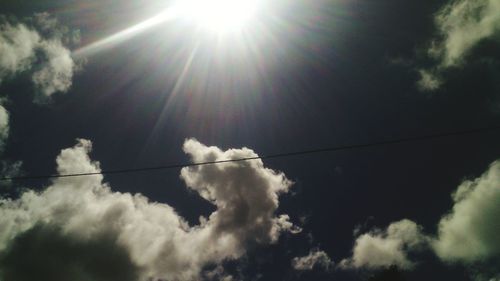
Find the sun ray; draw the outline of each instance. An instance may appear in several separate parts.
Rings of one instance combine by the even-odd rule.
[[[128,40],[149,29],[165,22],[171,20],[175,19],[177,14],[177,9],[171,8],[161,13],[146,20],[121,31],[102,39],[73,51],[72,56],[76,58],[82,58],[90,56],[103,50],[111,48]]]
[[[184,65],[180,74],[175,83],[173,88],[170,92],[167,100],[161,111],[151,132],[146,143],[146,148],[151,143],[153,139],[162,129],[163,123],[169,110],[172,105],[172,103],[181,90],[185,83],[185,81],[190,71],[194,60],[198,52],[199,46],[199,42],[197,42],[190,52],[185,64]]]

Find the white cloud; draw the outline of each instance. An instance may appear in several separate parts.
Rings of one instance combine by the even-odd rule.
[[[353,250],[353,254],[351,258],[343,260],[340,265],[341,268],[367,268],[372,269],[394,265],[407,269],[411,268],[415,265],[407,256],[407,250],[415,250],[420,248],[426,243],[426,238],[421,231],[421,227],[409,220],[405,219],[398,222],[393,223],[385,230],[376,229],[370,232],[357,237]]]
[[[0,98],[0,157],[4,151],[7,139],[9,135],[10,127],[9,113],[5,107],[1,104],[2,102]],[[16,162],[12,162],[4,159],[0,159],[0,177],[11,177],[18,176],[21,172],[22,162],[18,161]],[[0,187],[1,191],[0,194],[6,192],[10,192],[11,190],[6,188],[12,184],[12,181],[4,180],[0,182]]]
[[[437,240],[432,244],[436,253],[443,260],[449,262],[458,262],[471,263],[476,262],[490,258],[500,258],[500,219],[500,160],[492,164],[487,172],[477,179],[463,182],[453,195],[454,205],[450,213],[442,218],[439,224]]]
[[[198,225],[192,227],[168,205],[151,202],[143,195],[113,192],[100,175],[88,177],[60,178],[55,180],[42,192],[28,191],[16,200],[0,200],[0,253],[0,279],[23,281],[33,279],[38,270],[42,270],[54,280],[86,278],[96,280],[145,280],[150,277],[163,278],[169,280],[196,280],[205,265],[217,264],[224,260],[237,258],[244,254],[249,243],[273,243],[281,232],[292,228],[275,215],[278,205],[278,195],[287,192],[292,184],[284,175],[264,167],[262,160],[183,168],[180,175],[188,186],[217,207],[216,211]],[[91,149],[91,141],[79,140],[75,147],[63,150],[57,158],[57,172],[62,174],[100,171],[99,163],[91,161],[88,155]],[[223,151],[215,147],[208,147],[194,140],[186,140],[184,150],[195,161],[203,161],[258,156],[251,150],[246,148]],[[110,260],[116,263],[117,267],[104,266],[96,262],[93,250],[99,251],[99,259]],[[54,263],[61,264],[57,269],[49,266]],[[127,271],[116,275],[126,265]]]
[[[327,253],[318,249],[315,249],[310,251],[308,255],[301,257],[297,257],[293,258],[292,263],[292,267],[296,270],[304,271],[308,270],[312,270],[316,267],[320,267],[325,270],[329,270],[334,263],[331,260]]]
[[[4,145],[9,133],[9,114],[7,110],[0,103],[0,151],[3,150]]]
[[[206,280],[210,281],[214,280],[221,281],[235,281],[235,278],[231,275],[226,274],[224,269],[221,265],[217,265],[213,270],[205,271],[203,274]]]
[[[48,14],[42,14],[45,16],[35,15],[35,21],[46,34],[50,34],[50,37],[44,36],[33,27],[23,23],[18,23],[14,24],[4,21],[0,23],[0,82],[5,79],[26,71],[32,71],[32,79],[36,88],[44,97],[48,97],[57,92],[66,92],[70,89],[75,68],[75,64],[71,56],[71,52],[64,46],[63,41],[67,41],[65,34],[64,29],[57,29],[57,31],[50,32],[45,29],[51,28],[55,29],[57,21],[49,18]]]
[[[482,40],[496,35],[500,30],[500,2],[496,0],[462,0],[458,1],[453,1],[442,8],[437,14],[435,18],[437,27],[443,39],[435,42],[429,51],[434,55],[439,56],[443,67],[455,66],[461,64],[468,52]]]
[[[460,263],[466,266],[471,270],[475,280],[482,281],[496,280],[500,274],[498,263],[500,259],[500,240],[499,236],[500,224],[500,167],[500,161],[496,161],[490,165],[489,169],[481,176],[473,180],[464,181],[452,195],[454,204],[450,212],[442,217],[438,225],[438,232],[435,237],[424,235],[419,227],[413,221],[405,220],[391,224],[386,231],[376,230],[359,236],[356,240],[352,258],[341,261],[341,267],[348,268],[376,268],[394,264],[404,268],[410,268],[415,264],[407,258],[409,253],[415,252],[423,247],[429,247],[444,263]]]
[[[2,100],[0,97],[0,157],[4,151],[9,134],[10,128],[10,115],[6,108],[2,104]],[[19,176],[22,172],[21,167],[23,162],[17,161],[13,162],[5,159],[0,159],[0,177],[5,177],[9,178]],[[1,193],[12,191],[6,188],[11,186],[12,182],[9,180],[0,181],[0,185]]]
[[[485,273],[484,268],[480,268],[482,269],[475,269],[479,272],[475,272],[471,274],[472,280],[477,281],[500,281],[500,271],[499,273],[497,268],[497,273],[488,272],[487,270]]]
[[[422,69],[418,71],[418,72],[420,76],[420,80],[416,82],[418,87],[421,91],[434,91],[440,88],[442,84],[442,81],[434,71],[424,70],[426,69]]]
[[[204,198],[217,206],[218,210],[209,217],[209,222],[215,231],[216,235],[232,234],[227,238],[243,241],[251,237],[261,242],[271,242],[276,240],[279,233],[284,228],[289,230],[291,226],[287,223],[287,217],[275,217],[274,213],[278,206],[278,194],[287,192],[292,183],[281,173],[277,173],[270,169],[264,168],[262,160],[251,161],[185,168],[181,170],[181,178],[186,182],[187,186],[196,191]],[[232,159],[248,158],[258,156],[253,151],[247,148],[223,151],[215,147],[207,147],[192,139],[184,143],[184,151],[190,155],[193,162],[202,162]]]
[[[31,68],[35,55],[34,51],[40,43],[41,39],[39,34],[35,31],[22,24],[12,25],[8,23],[2,23],[0,26],[0,81],[6,77],[13,75]]]
[[[75,64],[71,56],[71,52],[62,45],[61,41],[55,40],[45,41],[40,45],[41,50],[43,50],[46,57],[46,61],[41,68],[33,74],[32,78],[35,85],[42,92],[44,96],[48,97],[57,92],[67,92],[70,88],[72,84],[72,79],[74,72]]]
[[[433,57],[437,60],[436,66],[420,72],[421,79],[418,83],[419,89],[429,91],[438,89],[441,85],[439,75],[445,70],[451,67],[461,66],[472,49],[478,45],[481,41],[488,38],[492,38],[500,34],[500,2],[497,0],[459,0],[455,1],[451,1],[438,11],[435,17],[435,24],[440,38],[433,40],[431,45],[428,50],[429,55]]]
[[[290,222],[290,218],[288,214],[283,214],[273,220],[273,222],[275,225],[273,232],[280,231],[282,231],[287,232],[292,234],[296,234],[301,233],[303,229],[300,227]]]
[[[70,89],[75,68],[75,64],[71,56],[71,52],[62,43],[75,43],[73,33],[67,28],[59,24],[57,20],[45,12],[26,19],[26,23],[17,22],[13,24],[0,15],[0,84],[6,79],[12,78],[24,72],[30,72],[37,94],[35,100],[42,101],[56,92],[66,92]],[[5,100],[0,97],[0,152],[3,152],[6,140],[9,135],[9,113],[1,103]],[[8,177],[19,175],[21,162],[13,162],[2,160],[0,164],[1,176]],[[0,185],[10,184],[4,181]]]

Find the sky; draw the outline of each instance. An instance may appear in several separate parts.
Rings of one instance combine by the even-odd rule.
[[[402,280],[499,281],[500,273],[500,129],[460,135],[306,155],[140,172],[99,175],[103,171],[236,159],[346,145],[369,143],[493,127],[500,125],[500,1],[496,0],[437,0],[433,1],[359,0],[233,0],[50,0],[5,0],[0,2],[0,172],[3,179],[0,183],[0,281],[114,281],[193,281],[322,280],[363,281],[396,268]],[[11,179],[18,177],[73,174],[96,173],[92,176],[43,179]]]

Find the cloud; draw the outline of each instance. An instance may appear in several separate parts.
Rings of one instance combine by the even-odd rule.
[[[489,270],[484,268],[484,266],[480,268],[475,269],[472,273],[470,273],[472,279],[476,281],[500,281],[500,273],[498,269],[498,261],[496,264],[492,264],[491,267],[496,269],[496,273],[495,274],[495,270]]]
[[[443,82],[436,72],[424,69],[423,69],[418,70],[418,71],[420,78],[417,82],[417,87],[422,91],[434,91],[440,88]]]
[[[500,161],[496,161],[490,166],[489,170],[477,179],[466,181],[461,184],[453,195],[454,205],[450,213],[443,217],[439,223],[438,232],[438,236],[433,245],[436,253],[443,261],[450,262],[455,262],[472,263],[491,258],[500,257],[500,241],[499,237],[500,223],[499,219],[500,215]]]
[[[0,157],[4,151],[9,134],[10,128],[9,112],[7,110],[2,104],[2,100],[0,98]],[[21,170],[22,162],[20,161],[13,162],[5,159],[0,159],[0,177],[14,177],[19,175],[22,173]],[[12,183],[11,181],[4,180],[0,182],[0,197],[12,191],[10,187]]]
[[[229,234],[232,241],[245,241],[252,237],[260,242],[274,242],[283,228],[290,231],[291,225],[288,221],[288,216],[274,217],[274,213],[278,206],[278,195],[288,191],[292,183],[281,173],[277,173],[264,167],[262,160],[228,163],[221,165],[208,165],[185,168],[181,170],[181,178],[186,182],[187,186],[196,191],[205,199],[214,204],[219,209],[210,216],[208,225],[214,229],[215,235],[222,236]],[[192,139],[186,141],[183,148],[185,152],[191,156],[193,162],[202,162],[257,157],[253,151],[247,148],[223,151],[215,147],[208,147]]]
[[[71,52],[61,44],[59,40],[44,41],[40,46],[40,48],[46,56],[45,62],[40,69],[33,73],[32,79],[34,84],[45,97],[48,97],[57,92],[66,92],[71,88],[75,65],[74,61],[71,57]]]
[[[4,147],[5,143],[6,140],[9,134],[9,113],[0,103],[0,151],[2,151]]]
[[[419,71],[420,77],[418,85],[421,90],[433,91],[438,89],[441,85],[439,76],[444,71],[449,68],[463,65],[467,56],[479,43],[485,39],[492,38],[500,34],[500,3],[496,0],[459,0],[457,1],[451,1],[438,11],[435,17],[435,24],[438,31],[438,38],[434,39],[427,50],[428,54],[436,60],[436,65],[428,69]]]
[[[38,273],[53,276],[52,281],[65,280],[70,276],[75,280],[117,280],[115,274],[123,274],[120,280],[146,280],[150,278],[160,278],[170,280],[198,280],[205,266],[218,264],[226,260],[237,259],[245,253],[248,246],[254,243],[271,243],[276,241],[280,233],[290,230],[287,217],[276,215],[279,194],[286,193],[292,184],[283,174],[264,167],[262,160],[183,168],[180,176],[188,186],[218,208],[207,218],[202,218],[199,225],[191,226],[168,205],[154,202],[139,194],[113,192],[100,175],[88,177],[64,178],[55,179],[43,192],[27,191],[16,200],[0,199],[0,252],[6,253],[0,257],[0,280],[6,280],[13,275],[17,281],[27,280]],[[99,163],[91,160],[88,155],[92,147],[91,141],[78,139],[77,146],[62,150],[56,161],[58,174],[100,171]],[[208,147],[193,139],[185,141],[184,150],[195,161],[203,161],[258,156],[251,150],[246,148],[223,151],[215,147]],[[97,261],[112,261],[109,268],[104,268]],[[31,269],[31,274],[21,275],[26,267]],[[40,249],[46,249],[47,258],[42,258],[44,254]],[[119,265],[128,265],[125,273]],[[95,262],[95,252],[101,255]],[[59,264],[60,270],[52,264]]]
[[[442,8],[436,15],[435,19],[438,30],[443,39],[439,41],[435,41],[429,51],[433,55],[441,58],[441,65],[444,67],[456,66],[462,63],[465,57],[471,49],[477,45],[481,40],[492,37],[500,32],[500,3],[496,0],[462,0],[458,1],[453,1]]]
[[[41,97],[49,97],[55,93],[59,92],[63,93],[68,91],[71,86],[75,68],[75,63],[72,58],[69,49],[65,47],[65,43],[70,43],[68,38],[72,34],[66,29],[58,26],[57,21],[46,14],[37,14],[31,19],[27,20],[28,23],[11,23],[0,17],[0,83],[4,80],[24,72],[30,71],[32,76],[32,80],[37,91],[41,93]],[[37,26],[40,30],[36,30]]]
[[[0,97],[0,157],[4,151],[9,134],[10,128],[10,115],[6,108],[2,104],[2,100]],[[0,159],[0,177],[14,177],[22,174],[22,168],[21,170],[22,162],[18,161],[13,162],[5,159]],[[10,188],[12,183],[10,180],[4,180],[0,182],[0,197],[12,191]]]
[[[207,281],[217,280],[220,281],[235,281],[235,278],[231,275],[226,274],[223,267],[221,265],[217,265],[213,270],[209,270],[204,272],[203,275]]]
[[[317,267],[319,267],[325,270],[329,270],[334,263],[331,260],[327,253],[318,249],[312,249],[308,255],[301,257],[297,257],[293,258],[292,263],[292,267],[296,270],[304,271],[308,270],[312,270]]]
[[[0,84],[6,80],[11,79],[23,73],[29,73],[36,90],[35,101],[44,101],[55,93],[60,92],[66,92],[70,89],[76,65],[71,56],[71,51],[64,45],[70,45],[78,42],[78,32],[70,31],[67,27],[60,25],[58,21],[47,13],[39,13],[31,17],[18,21],[8,20],[0,14]],[[9,113],[2,103],[7,99],[1,96],[0,101],[0,153],[3,152],[9,133]],[[0,164],[0,175],[5,178],[20,175],[22,162],[18,161],[14,162],[1,159]],[[0,186],[5,187],[12,185],[11,181],[1,181]],[[1,193],[12,192],[4,187]]]
[[[13,161],[2,159],[0,162],[0,177],[5,178],[11,178],[23,175],[22,164],[24,163],[21,161]],[[0,197],[10,197],[15,196],[21,191],[21,187],[14,185],[14,181],[5,179],[0,181]]]
[[[13,280],[22,281],[37,280],[41,281],[68,280],[82,281],[86,280],[105,281],[132,281],[137,280],[139,270],[130,259],[126,248],[115,243],[113,235],[102,234],[85,239],[67,236],[59,227],[48,224],[40,224],[17,236],[11,243],[8,249],[0,255],[0,264],[2,280]]]
[[[404,269],[410,269],[415,265],[408,257],[407,250],[415,250],[419,249],[425,245],[426,239],[421,230],[421,227],[409,220],[406,219],[390,224],[386,230],[375,229],[370,232],[357,237],[353,250],[353,254],[351,258],[342,260],[340,268],[364,268],[373,269],[395,265]]]
[[[41,39],[39,34],[35,31],[22,24],[12,25],[9,23],[4,22],[0,24],[0,81],[4,79],[5,77],[14,75],[31,68],[35,57],[35,50],[40,43]]]
[[[424,248],[430,249],[445,263],[463,264],[470,270],[475,280],[483,281],[499,279],[500,273],[498,266],[500,259],[500,241],[499,237],[500,223],[499,219],[500,215],[500,161],[496,161],[490,165],[489,169],[481,176],[473,180],[465,180],[452,195],[454,204],[450,212],[442,217],[439,222],[437,234],[433,236],[423,234],[420,227],[412,221],[404,220],[391,224],[385,231],[377,230],[361,235],[356,239],[352,257],[342,261],[341,268],[367,268],[371,269],[393,265],[409,270],[415,264],[408,258],[408,254],[414,253]]]

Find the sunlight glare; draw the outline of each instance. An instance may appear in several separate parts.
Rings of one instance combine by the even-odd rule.
[[[179,0],[178,5],[180,12],[182,16],[199,24],[201,28],[206,28],[219,33],[229,31],[234,31],[242,28],[254,15],[258,7],[260,0]]]

